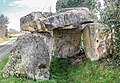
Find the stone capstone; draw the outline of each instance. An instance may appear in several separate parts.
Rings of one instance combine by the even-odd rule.
[[[83,34],[83,38],[84,42],[83,40],[85,52],[88,59],[89,58],[91,60],[97,60],[103,57],[107,56],[107,53],[110,47],[110,41],[111,37],[110,28],[108,26],[100,24],[101,23],[90,23],[82,26],[84,27]]]
[[[54,55],[58,57],[59,58],[65,58],[70,57],[76,55],[80,53],[80,49],[81,37],[81,31],[77,29],[72,29],[68,30],[62,29],[55,29],[53,30],[54,44]]]
[[[10,75],[13,76],[22,77],[26,77],[32,79],[49,79],[50,75],[49,70],[51,58],[53,44],[53,40],[50,34],[48,33],[40,33],[42,34],[36,33],[33,34],[29,33],[31,34],[26,34],[22,36],[19,37],[16,42],[12,50],[11,50],[8,63],[6,64],[3,70],[3,76],[6,77]]]
[[[32,19],[36,17],[34,16],[33,15],[31,19],[31,14],[28,15],[30,16],[25,16],[20,19],[21,23],[21,25],[20,23],[22,29],[25,30],[32,32],[47,32],[57,28],[68,29],[77,28],[82,24],[86,23],[90,23],[94,21],[93,20],[91,14],[91,13],[88,8],[83,7],[80,7],[76,8],[68,8],[67,10],[67,8],[57,12],[54,14],[50,16],[46,17],[38,17],[38,19]],[[67,27],[67,26],[71,26],[72,27]]]
[[[60,28],[58,27],[65,29],[72,29],[69,27],[65,28],[66,26],[70,26],[70,25],[74,27],[71,28],[77,28],[82,24],[87,23],[89,23],[93,22],[92,15],[91,17],[91,13],[88,8],[83,7],[80,7],[76,8],[70,8],[66,9],[68,8],[62,10],[58,12],[55,13],[57,14],[55,14],[43,19],[40,18],[40,21],[44,23],[46,27],[48,30],[52,30],[56,28]],[[50,25],[53,27],[47,27],[48,26]]]

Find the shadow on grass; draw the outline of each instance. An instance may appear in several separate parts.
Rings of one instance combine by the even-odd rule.
[[[69,68],[71,67],[71,63],[70,63],[69,59],[63,58],[65,59],[61,58],[63,59],[59,58],[53,57],[50,68],[51,76],[50,75],[51,79],[55,79],[57,82],[58,83],[68,83],[68,79],[69,77],[68,78],[69,72]]]

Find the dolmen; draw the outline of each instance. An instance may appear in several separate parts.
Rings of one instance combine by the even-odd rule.
[[[55,56],[59,58],[68,58],[76,55],[80,53],[81,47],[81,43],[83,43],[83,45],[85,52],[86,57],[92,61],[100,59],[103,57],[107,56],[108,51],[110,47],[110,40],[111,36],[110,32],[109,27],[103,24],[98,23],[94,22],[94,20],[92,17],[91,13],[88,8],[82,7],[79,7],[75,8],[66,8],[59,11],[53,14],[51,13],[34,12],[27,15],[23,17],[21,17],[20,22],[20,26],[22,30],[30,32],[19,37],[14,45],[13,49],[11,50],[9,60],[7,64],[5,66],[3,70],[3,76],[6,77],[10,76],[25,77],[32,79],[49,79],[50,77],[50,63],[52,58],[50,57]]]

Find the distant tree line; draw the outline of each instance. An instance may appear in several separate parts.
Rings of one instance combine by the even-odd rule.
[[[7,24],[9,23],[8,19],[5,15],[1,14],[0,15],[0,37],[8,36],[7,35]]]
[[[5,15],[1,14],[0,15],[0,23],[1,25],[5,25],[9,23],[8,19]]]
[[[59,10],[63,8],[77,7],[86,7],[90,9],[91,10],[95,8],[96,4],[96,0],[58,0],[56,4],[56,10]]]

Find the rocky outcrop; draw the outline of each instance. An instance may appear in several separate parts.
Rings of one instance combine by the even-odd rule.
[[[53,30],[54,44],[54,55],[58,57],[59,58],[65,58],[70,57],[76,55],[80,53],[80,49],[81,37],[81,31],[77,29],[71,29],[67,30],[61,29],[56,29],[54,30]]]
[[[91,60],[97,60],[101,58],[106,56],[110,46],[110,37],[111,39],[110,28],[108,26],[100,24],[101,23],[91,23],[89,24],[83,25],[84,28],[83,33],[84,46],[86,55],[88,59],[89,58]]]
[[[19,37],[16,42],[11,52],[10,53],[9,62],[8,62],[3,70],[3,76],[5,77],[10,75],[13,76],[22,77],[26,77],[32,79],[49,79],[50,73],[49,74],[49,69],[51,57],[53,44],[51,43],[53,43],[51,35],[48,33],[44,33],[38,34],[40,33],[34,34],[30,34],[32,33],[28,34],[27,34]]]
[[[52,30],[56,28],[69,29],[73,28],[77,28],[82,24],[86,23],[90,23],[94,21],[93,20],[91,14],[91,13],[88,8],[81,7],[77,8],[67,8],[60,11],[48,17],[43,17],[45,16],[38,17],[38,19],[34,19],[34,18],[32,14],[30,14],[26,16],[21,18],[20,22],[22,23],[20,24],[22,29],[25,30],[32,32],[44,32],[48,31],[47,32]],[[67,26],[73,26],[71,27],[65,27]],[[32,16],[33,18],[31,18]]]

